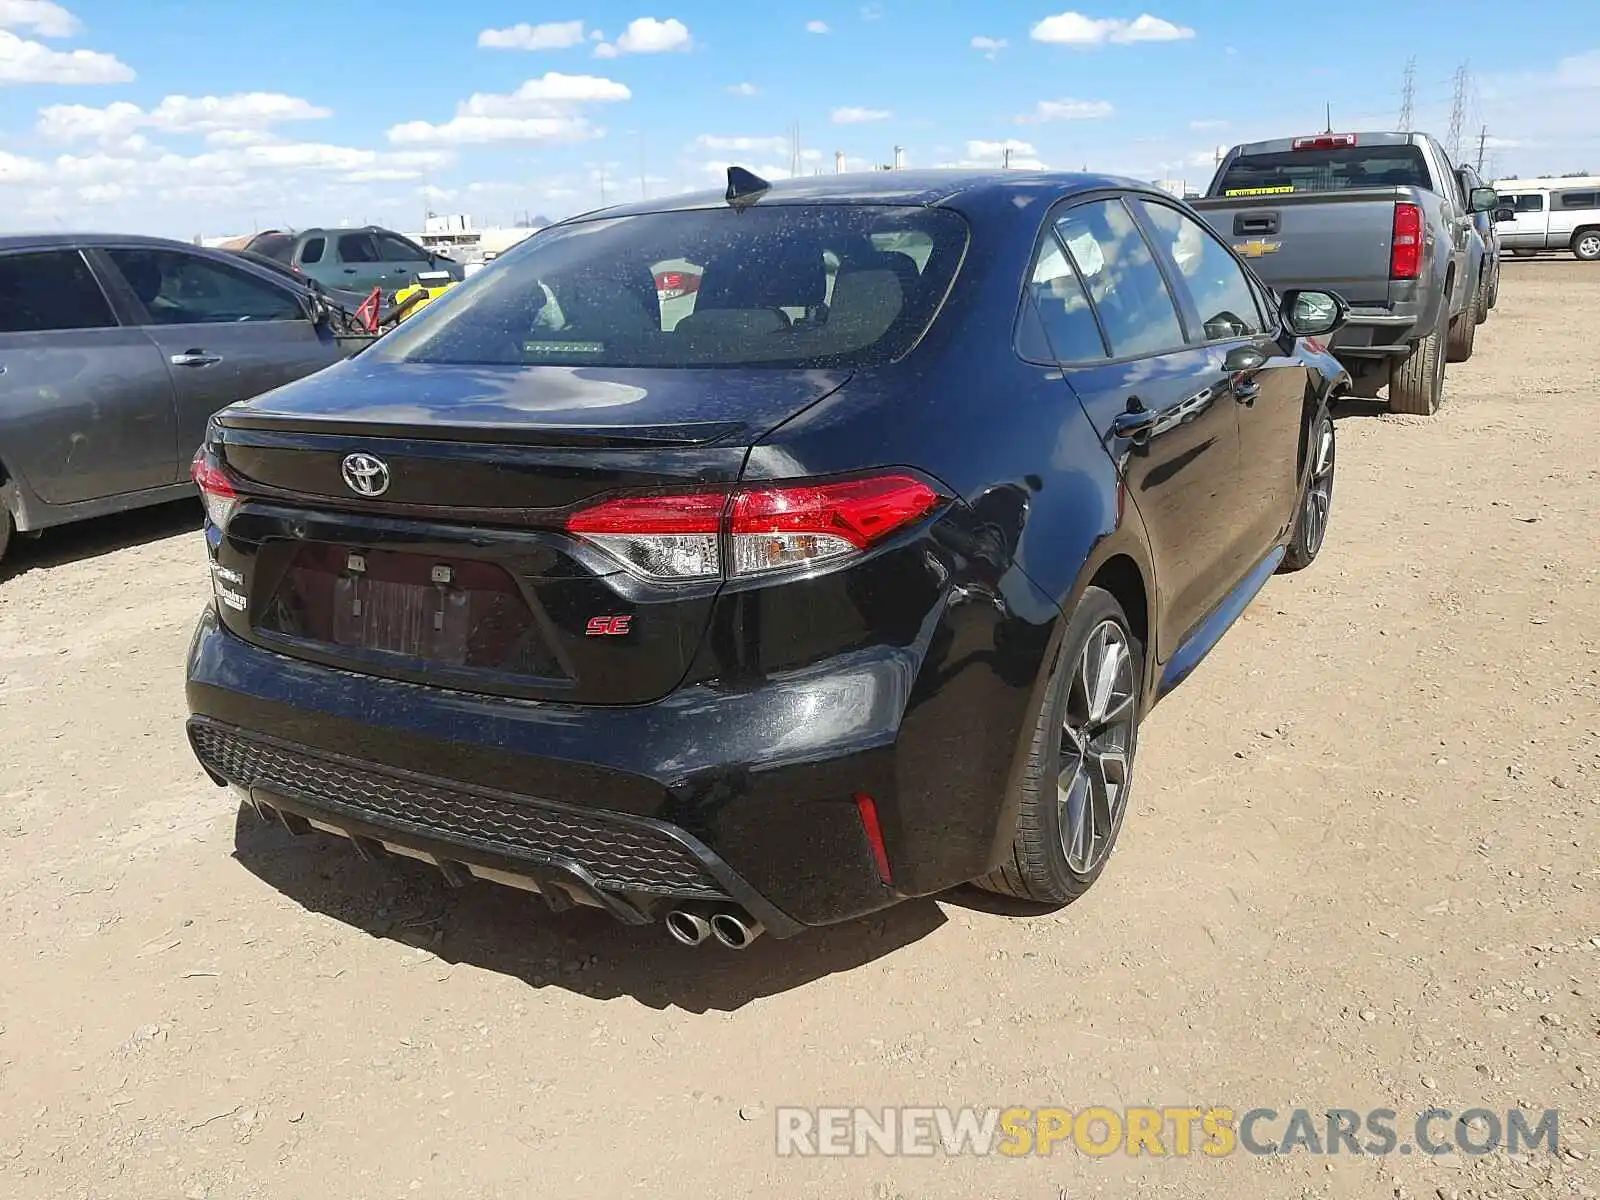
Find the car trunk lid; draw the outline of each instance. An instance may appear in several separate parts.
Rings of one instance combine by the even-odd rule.
[[[206,452],[240,495],[222,534],[213,535],[220,613],[235,633],[285,653],[373,674],[496,694],[577,703],[630,704],[658,700],[683,679],[708,624],[720,579],[665,583],[641,577],[593,542],[564,531],[569,514],[619,492],[713,490],[737,483],[750,445],[769,429],[842,385],[846,373],[757,369],[669,370],[363,365],[357,360],[218,414]]]

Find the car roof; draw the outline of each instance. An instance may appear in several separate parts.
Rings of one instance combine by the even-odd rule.
[[[51,232],[0,234],[0,252],[14,250],[90,247],[104,244],[135,245],[191,251],[210,249],[190,242],[153,236],[96,232]]]
[[[1099,174],[1003,169],[940,169],[885,171],[772,180],[757,205],[834,204],[947,206],[960,210],[1007,193],[1048,191],[1053,197],[1110,188],[1156,192],[1154,185],[1135,180]],[[726,204],[725,187],[652,200],[633,202],[590,211],[567,219],[573,221],[721,207]]]

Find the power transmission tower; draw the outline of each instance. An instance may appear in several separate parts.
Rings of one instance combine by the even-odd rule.
[[[1461,144],[1470,84],[1470,77],[1467,64],[1463,63],[1455,72],[1453,103],[1447,140],[1452,160],[1459,161],[1461,156]]]
[[[1481,129],[1478,141],[1478,147],[1476,163],[1476,169],[1481,177],[1484,167],[1486,141],[1487,139],[1487,127],[1485,124]]]
[[[1413,56],[1408,59],[1405,67],[1401,106],[1398,127],[1401,132],[1411,133],[1414,117],[1416,58]]]

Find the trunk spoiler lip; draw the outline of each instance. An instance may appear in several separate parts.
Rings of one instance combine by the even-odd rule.
[[[249,434],[278,435],[290,440],[309,435],[343,437],[374,443],[411,441],[599,449],[629,449],[709,446],[748,431],[741,422],[699,422],[633,426],[581,426],[566,424],[460,422],[410,423],[236,411],[216,414],[213,425],[224,443],[253,441]],[[230,439],[230,432],[246,435]]]

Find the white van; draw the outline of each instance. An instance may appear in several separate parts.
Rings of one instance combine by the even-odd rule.
[[[1496,226],[1503,249],[1522,254],[1548,250],[1569,250],[1582,261],[1600,261],[1600,176],[1576,177],[1502,180],[1493,185],[1499,197]]]

